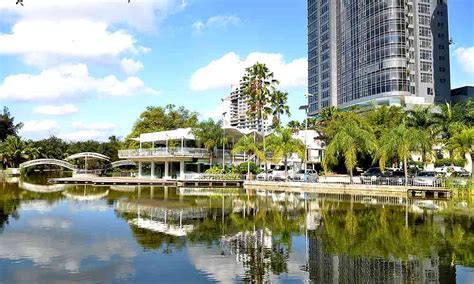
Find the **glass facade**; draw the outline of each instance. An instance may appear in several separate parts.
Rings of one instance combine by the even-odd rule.
[[[447,10],[445,0],[339,0],[335,1],[321,0],[308,0],[308,91],[311,95],[309,101],[309,114],[315,114],[321,109],[328,106],[346,107],[375,100],[387,101],[387,98],[397,98],[392,100],[404,104],[406,97],[420,97],[423,102],[432,103],[435,95],[439,97],[450,90],[437,87],[436,78],[440,76],[433,68],[434,58],[440,54],[439,49],[447,51],[449,43],[447,39],[441,48],[433,43],[436,32],[447,38],[447,30],[440,32],[434,30],[432,18],[436,11],[446,11],[445,15],[437,19],[439,29],[447,25]],[[449,74],[449,62],[437,70]],[[449,87],[449,76],[445,75],[442,81]],[[332,82],[337,82],[335,89],[331,87]],[[449,58],[449,53],[443,53],[444,58]]]

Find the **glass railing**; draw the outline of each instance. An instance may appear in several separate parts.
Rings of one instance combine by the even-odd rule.
[[[175,148],[166,148],[144,149],[137,149],[119,150],[118,154],[120,158],[146,157],[156,157],[177,156],[182,156],[196,158],[209,158],[209,153],[206,149],[198,148],[177,147]]]

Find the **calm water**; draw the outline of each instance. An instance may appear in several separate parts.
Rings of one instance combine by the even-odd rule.
[[[233,190],[142,187],[41,186],[45,178],[23,181],[12,179],[0,179],[0,283],[114,282],[163,283],[251,282],[316,283],[474,283],[474,230],[472,201],[431,202],[390,198],[332,195],[270,193],[253,191]]]

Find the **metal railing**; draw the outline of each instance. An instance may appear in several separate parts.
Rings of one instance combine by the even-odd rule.
[[[144,149],[137,149],[119,150],[118,154],[120,158],[125,158],[148,157],[167,157],[171,156],[176,157],[180,157],[203,158],[209,158],[209,153],[206,149],[198,148],[177,147],[175,148],[166,148]]]
[[[239,174],[230,174],[232,173],[226,174],[216,174],[194,173],[192,174],[184,174],[183,179],[186,180],[235,180],[235,181],[239,180],[243,180],[245,179],[245,175]]]

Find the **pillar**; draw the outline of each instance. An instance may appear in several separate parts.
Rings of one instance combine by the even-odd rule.
[[[140,160],[138,163],[138,177],[142,177],[142,163]]]
[[[180,178],[183,179],[184,179],[185,165],[184,161],[180,161]]]
[[[201,173],[201,165],[199,162],[197,165],[197,172],[200,173]]]
[[[166,178],[169,178],[169,162],[167,161],[165,161],[164,177],[164,178],[168,179]]]
[[[164,200],[167,200],[168,198],[168,186],[165,186],[164,189]]]
[[[151,164],[151,173],[150,175],[153,180],[155,177],[155,162],[152,161]]]

